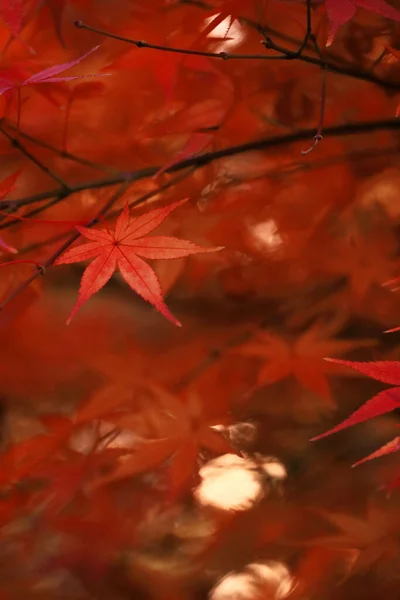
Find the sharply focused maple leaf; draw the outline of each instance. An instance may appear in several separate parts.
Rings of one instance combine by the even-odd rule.
[[[141,216],[130,219],[129,206],[126,204],[116,223],[114,233],[107,229],[95,230],[77,226],[79,233],[91,241],[89,243],[72,248],[63,253],[55,264],[68,264],[93,258],[95,259],[86,269],[82,277],[78,300],[72,310],[67,322],[68,324],[79,309],[90,297],[101,289],[109,280],[118,266],[122,276],[129,286],[174,324],[181,326],[180,322],[174,317],[165,304],[160,284],[154,270],[139,257],[154,259],[172,259],[202,253],[218,251],[222,247],[204,248],[191,242],[168,236],[143,237],[160,225],[170,213],[186,202],[187,199],[173,203],[169,206],[147,212]]]
[[[314,441],[373,418],[390,412],[400,407],[400,362],[394,361],[361,362],[357,362],[335,359],[324,359],[330,363],[334,363],[346,366],[384,383],[397,386],[381,392],[366,402],[351,415],[343,421],[328,431],[313,438],[312,441]]]
[[[384,383],[391,384],[398,386],[382,391],[366,402],[346,419],[331,429],[324,433],[314,437],[311,441],[315,441],[322,438],[350,427],[400,408],[400,362],[394,361],[385,361],[369,362],[363,363],[332,359],[325,359],[330,362],[345,365]],[[400,450],[400,436],[396,437],[372,453],[357,462],[352,466],[357,466],[365,462],[396,452]],[[384,487],[388,490],[400,486],[400,477],[396,477],[393,481],[386,483]]]
[[[296,339],[292,340],[267,332],[259,332],[255,338],[234,351],[243,355],[259,357],[266,361],[259,372],[257,381],[258,387],[277,382],[291,375],[295,377],[299,383],[319,396],[326,398],[330,401],[331,395],[326,373],[332,372],[331,366],[322,359],[329,354],[341,354],[359,348],[374,345],[375,341],[367,340],[349,340],[329,339],[333,332],[327,330],[326,326],[318,323],[311,327]]]

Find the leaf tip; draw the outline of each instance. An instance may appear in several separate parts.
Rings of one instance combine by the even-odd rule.
[[[393,328],[383,331],[384,334],[396,332],[400,331],[400,327],[395,327],[397,328]]]

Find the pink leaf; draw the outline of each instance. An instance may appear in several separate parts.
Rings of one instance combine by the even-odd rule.
[[[58,65],[53,66],[43,70],[24,81],[23,85],[26,85],[36,83],[42,83],[55,76],[77,65],[84,59],[95,51],[99,49],[99,45],[90,50],[79,58],[69,62]]]
[[[361,8],[374,13],[380,16],[396,21],[400,22],[400,11],[392,7],[383,0],[325,0],[325,4],[330,26],[327,43],[327,46],[331,45],[340,27],[345,24],[354,17],[357,8]]]

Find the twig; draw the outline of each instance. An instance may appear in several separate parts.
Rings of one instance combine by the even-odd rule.
[[[3,125],[0,124],[0,131],[9,141],[13,147],[20,151],[26,158],[36,165],[39,169],[50,177],[55,181],[61,185],[63,189],[67,191],[70,189],[67,183],[59,176],[55,173],[32,154],[27,149],[18,139],[12,136],[4,129]]]
[[[36,279],[39,274],[43,274],[48,267],[52,265],[59,256],[80,237],[80,233],[76,232],[70,236],[60,248],[40,266],[40,271],[34,273],[11,293],[0,305],[0,311],[20,293]],[[126,181],[121,187],[109,200],[97,215],[85,225],[88,228],[92,227],[103,219],[107,213],[109,218],[114,216],[120,213],[122,209],[117,209],[108,213],[110,209],[126,191],[132,181]],[[194,171],[197,167],[193,167],[188,173],[180,174],[162,186],[145,194],[128,204],[129,208],[133,208],[143,203],[152,197],[168,189],[181,181]],[[53,237],[50,243],[68,235],[63,233],[61,236]],[[18,253],[24,252],[24,249]],[[32,251],[32,247],[28,250]]]
[[[37,261],[25,259],[20,259],[22,260],[17,260],[2,262],[0,262],[0,267],[10,266],[18,264],[33,264],[37,268],[40,273],[40,274],[44,274],[45,270],[45,268],[42,264],[37,262]]]
[[[377,149],[375,148],[361,150],[350,153],[345,157],[341,154],[310,163],[298,162],[288,166],[284,171],[273,170],[262,176],[262,178],[268,177],[272,178],[278,176],[286,175],[295,173],[299,171],[307,171],[311,169],[322,169],[342,162],[347,158],[348,160],[361,161],[376,156]],[[44,247],[62,240],[67,237],[68,231],[51,237],[39,242],[32,243],[18,250],[18,254],[21,255],[33,252]],[[132,208],[147,200],[183,179],[181,175],[160,188],[152,191],[130,203],[128,207]],[[399,153],[399,149],[395,145],[378,151],[380,156],[391,156]],[[43,211],[57,201],[53,201],[43,206],[26,213],[27,217]],[[113,217],[120,213],[120,209],[115,209],[106,216]],[[16,220],[0,226],[0,229],[4,228],[20,222]],[[237,182],[231,182],[228,186],[237,185]]]
[[[188,176],[196,170],[196,167],[192,167],[188,172],[181,173],[158,188],[143,195],[128,204],[129,208],[131,209],[143,203],[154,196],[167,190],[186,178]],[[23,215],[23,220],[29,220],[30,217],[33,217],[58,203],[60,199],[56,198],[51,200],[47,203],[39,207],[28,212]],[[5,223],[0,223],[0,230],[9,228],[20,223],[21,219],[17,217]],[[118,215],[121,211],[121,209],[116,209],[108,214],[108,219]],[[19,255],[26,250],[25,249],[19,250]],[[56,236],[56,241],[63,238]],[[68,234],[64,233],[61,237],[65,237]]]
[[[372,73],[368,71],[357,70],[328,62],[324,63],[319,58],[306,55],[303,52],[310,40],[310,36],[305,36],[298,49],[294,51],[286,48],[277,44],[267,35],[266,40],[262,42],[267,48],[277,52],[279,56],[273,56],[262,54],[237,54],[226,52],[211,52],[169,47],[150,43],[143,40],[136,40],[115,34],[99,29],[87,25],[81,21],[76,21],[75,24],[78,28],[85,29],[116,40],[135,45],[139,48],[145,48],[159,51],[189,55],[200,56],[223,60],[292,60],[296,59],[309,64],[321,67],[325,66],[326,70],[348,77],[369,82],[388,89],[400,90],[400,82],[387,81],[376,76]],[[258,26],[259,32],[265,31]]]
[[[192,167],[203,167],[215,161],[253,151],[270,149],[308,140],[315,134],[315,129],[307,128],[283,136],[263,138],[190,157],[171,165],[164,173],[174,173]],[[63,188],[51,190],[11,201],[7,200],[0,201],[0,209],[12,207],[14,209],[53,198],[61,199],[87,189],[99,189],[116,185],[129,179],[131,182],[146,179],[156,174],[163,166],[157,165],[98,180],[82,182],[72,186],[67,190]],[[350,135],[363,135],[383,130],[391,130],[395,131],[400,129],[400,119],[388,119],[365,122],[342,124],[324,128],[324,138]]]
[[[51,266],[63,252],[77,240],[80,236],[80,232],[75,232],[43,263],[40,265],[41,269],[35,272],[17,287],[0,304],[0,311],[4,309],[8,304],[36,279],[41,274]],[[93,219],[87,223],[86,227],[91,227],[98,223],[111,207],[124,195],[131,183],[129,180],[123,183],[118,191],[111,196],[111,197]]]
[[[246,331],[235,336],[229,339],[219,348],[211,349],[207,355],[178,381],[173,387],[173,391],[176,393],[180,392],[189,386],[194,381],[197,379],[226,353],[230,349],[241,345],[251,338],[256,334],[254,328],[250,331]],[[264,329],[269,325],[269,321],[264,319],[256,326],[256,330]]]
[[[322,134],[325,115],[326,102],[327,86],[327,76],[326,67],[323,63],[322,70],[322,87],[321,91],[320,112],[317,132],[313,139],[313,144],[307,150],[300,152],[304,155],[309,154],[317,145],[323,138]],[[323,59],[322,54],[315,36],[311,33],[311,38],[314,43],[316,50],[320,57],[322,62]]]
[[[324,62],[318,58],[306,55],[303,53],[299,56],[294,57],[298,60],[305,63],[325,68],[328,71],[340,75],[351,78],[368,82],[390,90],[400,90],[400,82],[395,82],[391,80],[386,80],[376,76],[372,73],[366,70],[358,70],[351,67],[336,65],[330,62]],[[293,55],[293,51],[289,51],[284,47],[277,44],[268,37],[268,41],[263,42],[267,48],[275,51],[281,54],[281,60],[293,60]]]
[[[59,198],[51,199],[51,200],[37,208],[31,210],[24,214],[23,217],[24,220],[29,220],[30,217],[34,217],[44,211],[60,202]],[[0,222],[0,230],[5,229],[11,227],[20,223],[21,218],[16,217],[6,222]],[[0,214],[4,213],[0,209]]]
[[[307,46],[312,36],[312,25],[311,4],[311,0],[306,0],[306,31],[304,37],[299,46],[297,50],[291,51],[284,48],[280,48],[278,52],[281,52],[280,56],[274,58],[280,58],[283,60],[293,60],[301,58],[304,50]],[[263,27],[259,25],[258,29],[260,33],[264,36],[265,40],[261,42],[268,49],[276,50],[277,46],[275,45],[271,38]]]
[[[117,169],[104,165],[98,163],[69,152],[58,148],[43,140],[41,140],[25,132],[17,129],[15,126],[10,123],[3,121],[3,125],[10,129],[21,137],[36,145],[43,147],[53,152],[62,158],[79,163],[92,169],[110,173],[111,174],[117,174],[122,172]]]
[[[224,60],[276,60],[282,57],[271,56],[267,56],[264,54],[238,54],[221,51],[222,52],[212,52],[189,49],[177,48],[149,43],[149,42],[142,40],[136,40],[108,32],[88,25],[80,21],[75,21],[74,23],[77,28],[87,30],[112,39],[134,45],[138,48],[145,48],[150,50],[194,56],[199,56],[207,58],[212,58]]]

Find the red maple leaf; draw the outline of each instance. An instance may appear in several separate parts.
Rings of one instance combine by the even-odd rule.
[[[324,359],[336,363],[348,366],[366,375],[385,383],[399,386],[390,388],[379,393],[365,403],[346,419],[328,431],[313,438],[311,441],[314,441],[376,417],[386,414],[400,407],[400,362],[396,361],[359,362],[355,362],[333,359]],[[396,452],[400,450],[400,437],[398,436],[393,439],[372,453],[353,464],[353,467],[357,466],[371,460]],[[396,478],[383,486],[388,491],[400,486],[400,478],[398,475]]]
[[[313,438],[311,441],[314,441],[352,426],[392,411],[400,407],[400,362],[395,361],[357,362],[335,359],[324,359],[329,362],[344,365],[384,383],[397,386],[381,392],[366,402],[351,415],[333,428],[328,431]]]
[[[221,433],[213,428],[217,421],[204,414],[204,407],[198,398],[192,394],[185,400],[178,397],[148,380],[147,385],[159,403],[157,410],[153,415],[153,424],[157,428],[160,438],[145,440],[137,445],[131,456],[122,461],[111,474],[101,479],[98,483],[107,483],[134,476],[156,468],[168,460],[172,459],[168,469],[169,476],[173,493],[179,492],[191,479],[196,470],[197,460],[199,452],[204,449],[216,456],[234,452],[230,444]],[[135,415],[127,413],[115,414],[107,418],[122,429],[135,429],[137,421]],[[169,418],[160,418],[159,412],[160,408]],[[152,418],[149,411],[148,417]]]
[[[258,374],[257,387],[277,382],[291,375],[295,377],[299,383],[317,395],[331,401],[331,393],[326,374],[332,371],[322,358],[328,354],[349,352],[356,348],[372,346],[374,342],[370,340],[352,340],[332,339],[332,331],[320,323],[316,323],[296,339],[289,339],[263,331],[258,333],[256,337],[234,350],[235,353],[262,358],[265,362]]]
[[[310,543],[322,547],[341,548],[355,551],[351,567],[352,572],[360,572],[369,568],[381,559],[387,560],[398,556],[399,550],[397,539],[399,524],[398,516],[395,511],[382,510],[380,506],[368,505],[365,518],[356,517],[350,514],[328,512],[322,509],[317,511],[325,518],[338,530],[337,534],[314,538]]]
[[[118,266],[122,276],[129,286],[174,324],[181,325],[169,310],[164,301],[160,283],[155,272],[141,257],[152,259],[173,259],[195,254],[217,251],[223,248],[204,248],[188,241],[168,236],[143,237],[160,225],[170,213],[187,201],[186,199],[162,208],[153,210],[130,220],[129,205],[125,206],[116,223],[114,233],[108,229],[96,230],[77,226],[78,231],[91,242],[67,250],[54,264],[68,264],[94,258],[93,262],[87,267],[82,277],[78,299],[67,321],[67,325],[82,305],[108,282]]]

